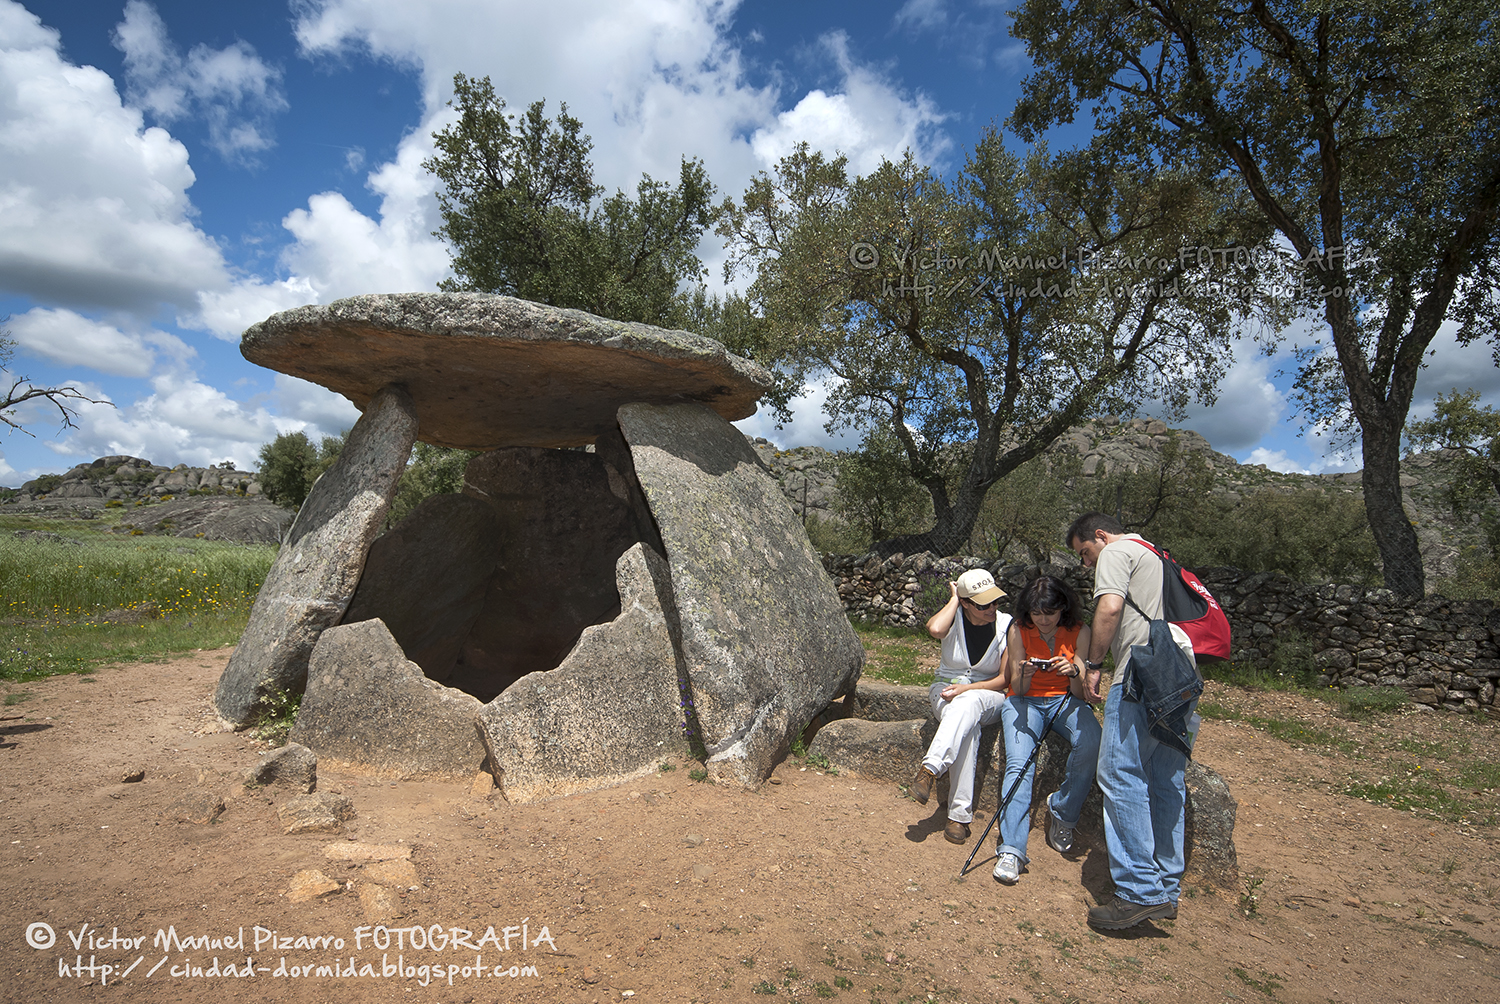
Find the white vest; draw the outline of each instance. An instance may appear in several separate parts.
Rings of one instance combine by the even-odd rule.
[[[943,639],[941,647],[941,662],[936,672],[936,680],[948,682],[961,677],[970,682],[991,679],[1000,673],[1008,628],[1011,622],[1010,614],[997,613],[995,636],[979,661],[971,665],[964,630],[964,617],[961,609],[955,612],[952,625]]]

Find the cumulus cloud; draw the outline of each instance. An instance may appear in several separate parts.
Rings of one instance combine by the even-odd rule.
[[[927,97],[919,93],[909,97],[884,76],[873,69],[856,63],[850,56],[847,35],[839,31],[822,37],[820,46],[842,73],[842,92],[832,94],[813,89],[793,107],[777,115],[775,123],[756,130],[750,144],[762,166],[771,167],[803,141],[827,154],[844,153],[855,173],[864,174],[876,169],[883,159],[897,160],[909,148],[921,162],[929,163],[942,154],[950,145],[937,127],[947,118]]]
[[[270,124],[273,115],[289,107],[281,89],[281,71],[264,63],[249,44],[240,40],[219,50],[199,44],[183,56],[168,36],[167,29],[154,7],[143,0],[129,0],[113,36],[114,45],[123,53],[127,94],[132,104],[154,115],[159,122],[169,123],[189,117],[202,119],[208,125],[210,145],[227,160],[253,164],[254,155],[274,145]]]
[[[128,333],[111,324],[93,320],[66,309],[36,308],[9,320],[9,330],[17,345],[25,353],[64,365],[82,365],[106,374],[130,377],[145,377],[151,373],[156,362],[156,350],[163,349],[170,358],[180,361],[193,354],[193,350],[175,336],[159,331]]]
[[[819,377],[803,389],[803,393],[791,401],[792,421],[777,429],[774,411],[764,404],[754,416],[733,423],[741,432],[750,437],[762,437],[782,448],[792,448],[800,446],[817,446],[834,451],[857,449],[863,436],[859,430],[841,429],[831,434],[825,427],[828,418],[823,409],[828,396],[831,377]]]
[[[165,465],[207,466],[231,458],[240,469],[254,469],[260,447],[284,432],[304,431],[314,440],[348,426],[336,407],[323,409],[330,420],[326,426],[291,414],[273,412],[265,403],[238,402],[187,370],[159,374],[150,381],[150,392],[131,403],[114,406],[81,404],[75,421],[78,428],[45,444],[50,450],[74,462],[106,455],[134,455]],[[70,380],[92,397],[105,398],[103,390],[94,385]],[[284,404],[284,395],[276,394],[277,404]],[[303,412],[317,412],[317,408],[303,407]]]
[[[94,68],[74,66],[59,58],[59,36],[13,0],[0,0],[0,164],[0,288],[38,301],[84,308],[123,308],[149,313],[164,301],[192,308],[200,291],[226,287],[228,278],[218,246],[191,222],[192,208],[186,193],[195,180],[184,146],[159,127],[145,128],[140,111],[122,105],[111,77]]]
[[[1311,472],[1300,464],[1290,459],[1285,450],[1273,450],[1259,447],[1251,451],[1244,463],[1251,465],[1264,465],[1270,470],[1286,473],[1294,473],[1307,474]]]
[[[1254,345],[1242,339],[1236,346],[1236,360],[1220,385],[1215,405],[1210,408],[1198,403],[1190,404],[1181,426],[1199,433],[1219,452],[1229,453],[1253,446],[1274,429],[1287,409],[1286,398],[1267,377],[1271,360],[1255,353]]]

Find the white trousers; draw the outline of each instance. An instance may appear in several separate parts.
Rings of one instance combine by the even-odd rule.
[[[948,820],[966,823],[972,822],[973,786],[976,771],[980,732],[983,727],[999,721],[1005,697],[997,691],[983,690],[966,691],[951,702],[942,700],[941,693],[949,684],[937,680],[929,691],[934,713],[940,723],[922,763],[938,777],[950,770]]]

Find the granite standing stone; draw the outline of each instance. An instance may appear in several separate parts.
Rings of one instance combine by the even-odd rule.
[[[567,658],[555,669],[526,675],[481,709],[478,719],[489,762],[505,797],[513,804],[589,790],[654,772],[664,755],[681,750],[678,665],[670,627],[676,615],[671,603],[665,560],[641,543],[621,554],[615,568],[621,614],[608,623],[587,627]]]
[[[323,632],[312,654],[305,695],[289,739],[318,751],[319,756],[368,765],[382,771],[402,775],[424,774],[470,778],[485,758],[475,727],[475,717],[482,704],[474,697],[426,679],[420,667],[408,659],[380,619],[335,626]]]
[[[627,404],[619,410],[619,424],[632,453],[636,473],[664,542],[681,629],[681,649],[695,711],[710,757],[706,766],[714,778],[752,786],[764,780],[798,733],[827,703],[853,689],[863,665],[863,649],[843,612],[842,605],[801,524],[740,433],[716,413],[704,406]]]
[[[308,659],[323,630],[339,621],[359,581],[369,546],[381,527],[418,430],[410,396],[400,387],[388,386],[372,397],[350,434],[337,461],[314,485],[260,591],[245,631],[216,687],[215,702],[220,717],[237,726],[249,726],[277,691],[300,692],[305,686]]]

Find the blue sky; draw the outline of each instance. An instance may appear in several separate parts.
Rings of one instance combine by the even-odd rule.
[[[682,155],[702,157],[720,191],[734,195],[798,141],[845,154],[862,171],[909,148],[942,171],[953,171],[987,125],[1007,117],[1029,64],[1009,32],[1004,2],[808,3],[659,0],[527,4],[486,0],[246,0],[232,4],[138,0],[0,0],[0,313],[18,347],[9,369],[42,384],[71,384],[115,405],[80,406],[77,428],[60,431],[44,407],[24,406],[19,415],[34,434],[0,437],[0,485],[109,454],[133,454],[162,464],[254,463],[258,448],[281,432],[303,430],[314,438],[350,426],[357,412],[338,395],[251,365],[237,353],[240,331],[276,310],[361,293],[432,289],[447,273],[447,251],[431,233],[438,226],[433,179],[419,167],[445,117],[454,72],[488,76],[512,105],[565,101],[593,139],[597,179],[608,188],[632,188],[642,172],[671,179]],[[1245,341],[1213,408],[1195,407],[1184,423],[1239,460],[1313,472],[1357,467],[1315,436],[1300,437],[1278,367]],[[1488,404],[1500,400],[1500,379],[1483,345],[1462,349],[1443,337],[1418,388],[1416,416],[1433,394],[1455,386],[1479,388]],[[759,416],[740,425],[785,445],[828,444],[815,388],[786,430]],[[720,249],[704,245],[704,258],[716,266]]]

